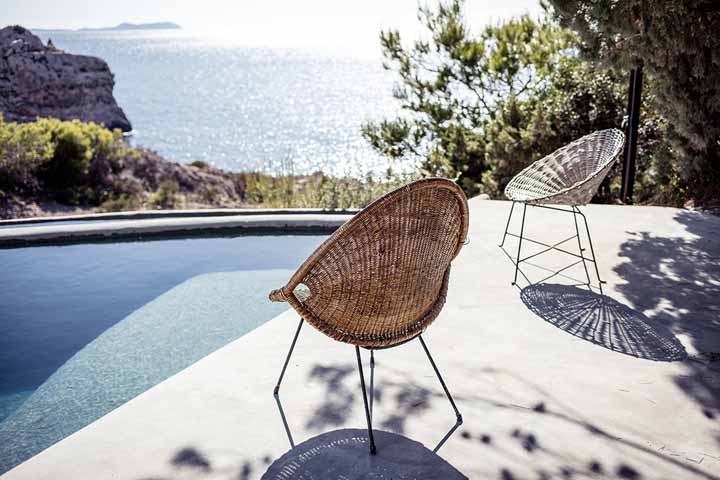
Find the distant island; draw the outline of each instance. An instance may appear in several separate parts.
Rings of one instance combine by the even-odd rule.
[[[111,31],[134,30],[179,30],[183,28],[179,25],[172,22],[137,23],[132,23],[124,22],[112,27],[100,27],[92,28],[88,27],[76,29],[48,29],[34,28],[33,31],[42,32],[65,31]]]
[[[81,28],[80,31],[94,31],[117,30],[153,30],[176,29],[181,29],[182,27],[176,23],[170,22],[139,23],[130,23],[124,22],[113,27],[97,28]]]

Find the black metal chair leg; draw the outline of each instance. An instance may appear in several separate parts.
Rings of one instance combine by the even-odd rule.
[[[525,218],[527,206],[527,203],[523,203],[523,211],[521,228],[520,233],[519,241],[516,260],[515,265],[516,266],[514,278],[512,285],[516,285],[517,280],[517,276],[519,268],[521,248],[522,244],[524,229]]]
[[[506,226],[501,243],[501,244],[498,246],[503,247],[506,238],[514,208],[516,202],[514,201],[513,200],[511,207],[511,208],[506,225]]]
[[[292,353],[293,351],[304,320],[301,318],[300,320],[292,342],[284,363],[276,385],[274,389],[273,393],[288,439],[292,449],[295,447],[294,441],[280,400],[279,393],[280,386],[283,378]]]
[[[302,326],[304,321],[301,317],[295,334],[285,361],[276,385],[274,389],[273,393],[276,397],[279,393],[280,385],[284,376],[286,369],[293,351]]]
[[[422,337],[419,334],[418,338],[432,366],[435,373],[438,378],[449,401],[456,415],[456,422],[453,427],[449,430],[432,451],[436,453],[450,437],[463,423],[463,418],[456,405],[453,398],[448,389]]]
[[[359,347],[356,345],[356,354],[363,398],[366,416],[368,427],[368,431],[370,443],[370,454],[376,454],[376,449],[372,427],[372,423],[371,416],[369,408],[362,365]]]
[[[274,396],[281,418],[284,427],[290,444],[291,448],[295,448],[295,444],[288,424],[280,398],[279,394],[275,394]]]
[[[462,423],[462,416],[459,411],[435,363],[428,349],[426,344],[421,335],[417,335],[425,352],[433,368],[450,403],[456,415],[456,418],[459,423]]]
[[[577,212],[583,219],[588,237],[588,241],[590,246],[590,250],[593,258],[593,263],[595,267],[597,277],[600,291],[600,294],[603,295],[603,289],[602,285],[606,282],[601,279],[597,262],[592,241],[588,224],[587,220],[584,214],[580,210],[580,209],[576,207]]]
[[[586,273],[587,283],[588,288],[592,287],[591,286],[591,282],[585,259],[584,252],[584,248],[582,247],[577,219],[577,215],[576,206],[572,206],[573,218],[576,231],[577,243],[578,243],[579,253],[581,257],[585,273]]]

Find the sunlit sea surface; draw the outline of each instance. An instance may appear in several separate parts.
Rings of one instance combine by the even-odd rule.
[[[320,170],[328,173],[357,175],[387,169],[388,161],[374,153],[360,134],[360,127],[366,121],[391,116],[398,108],[392,96],[393,76],[383,69],[380,55],[355,55],[351,52],[246,47],[172,31],[112,31],[90,32],[37,32],[45,42],[50,37],[56,46],[72,53],[98,56],[106,60],[115,76],[115,97],[134,127],[133,143],[155,150],[167,158],[182,162],[202,160],[228,170],[260,169],[277,173],[285,172],[308,173]]]

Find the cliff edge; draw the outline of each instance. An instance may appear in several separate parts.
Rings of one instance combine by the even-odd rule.
[[[6,122],[30,122],[39,117],[52,117],[64,120],[78,119],[102,124],[111,129],[132,130],[131,124],[113,96],[114,77],[106,62],[100,58],[66,53],[51,45],[45,46],[39,38],[21,26],[11,26],[0,29],[0,109]]]

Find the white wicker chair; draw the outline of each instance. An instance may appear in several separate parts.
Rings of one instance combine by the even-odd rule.
[[[519,238],[513,285],[516,285],[519,264],[528,259],[520,259],[523,240],[546,246],[546,251],[557,250],[581,259],[566,268],[581,262],[585,269],[588,287],[591,283],[586,262],[590,261],[594,264],[601,294],[603,282],[600,278],[587,221],[579,207],[590,202],[624,146],[624,134],[616,129],[608,129],[589,134],[561,148],[549,155],[535,162],[516,175],[508,184],[505,190],[505,196],[513,202],[501,244],[503,247],[507,234]],[[528,205],[572,213],[575,223],[576,235],[554,245],[550,245],[523,237],[526,211]],[[524,204],[520,236],[507,232],[516,202]],[[582,217],[586,228],[592,259],[586,258],[583,252],[577,221],[577,214]],[[564,249],[558,248],[559,244],[577,238],[579,254],[575,254]],[[547,205],[570,205],[570,210]]]

